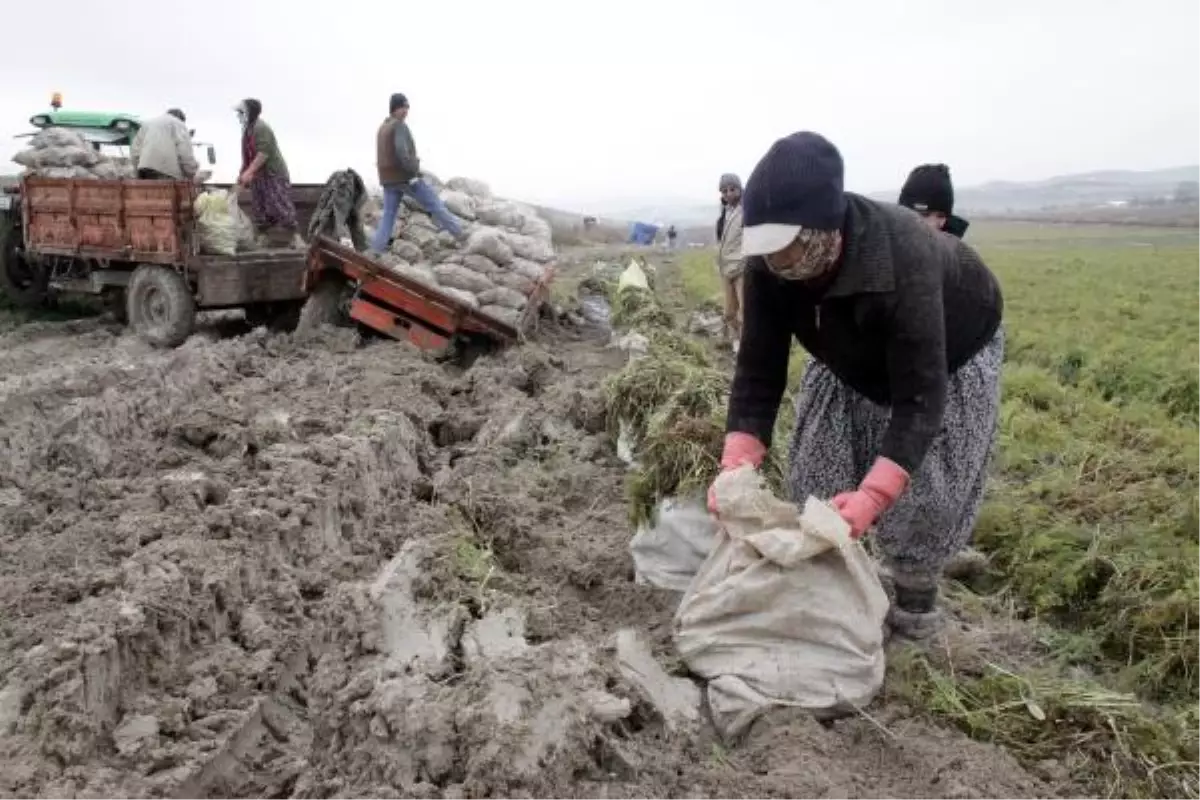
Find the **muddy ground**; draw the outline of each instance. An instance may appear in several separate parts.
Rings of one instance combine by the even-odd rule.
[[[1048,796],[1057,791],[1003,753],[887,703],[827,728],[801,714],[776,714],[760,722],[739,747],[723,747],[686,705],[695,696],[670,649],[670,620],[677,596],[633,583],[622,482],[624,470],[605,431],[600,381],[623,361],[599,330],[553,324],[521,348],[462,367],[439,363],[395,342],[360,343],[349,330],[304,337],[208,327],[175,351],[154,351],[103,319],[20,325],[0,337],[0,794],[10,796],[419,796]]]

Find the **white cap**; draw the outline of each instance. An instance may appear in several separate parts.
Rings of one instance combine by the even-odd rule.
[[[773,223],[760,224],[743,228],[742,253],[743,257],[763,256],[779,252],[784,249],[793,242],[802,230],[802,226]]]

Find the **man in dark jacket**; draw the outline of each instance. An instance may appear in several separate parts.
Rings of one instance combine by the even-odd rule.
[[[446,208],[437,194],[420,176],[420,163],[413,138],[406,121],[409,110],[409,102],[404,94],[396,93],[390,97],[389,114],[377,132],[377,164],[379,180],[384,190],[384,203],[380,222],[372,238],[370,253],[376,257],[389,246],[403,194],[409,194],[432,216],[440,229],[447,231],[460,240],[464,238],[464,234],[454,217]]]
[[[954,193],[948,166],[944,164],[923,164],[913,169],[901,190],[898,204],[916,211],[934,229],[943,231],[960,239],[964,236],[969,224],[966,220],[953,214]]]
[[[804,131],[777,141],[756,167],[743,193],[746,319],[731,394],[722,469],[762,464],[785,387],[791,341],[796,339],[811,356],[802,379],[790,456],[789,486],[793,500],[802,504],[809,495],[831,499],[857,539],[874,526],[895,596],[889,620],[892,632],[920,639],[935,630],[937,589],[943,566],[969,539],[979,508],[998,415],[1000,369],[1003,355],[1002,298],[998,282],[975,252],[959,240],[939,234],[909,211],[843,191],[843,162],[835,146],[817,134]]]

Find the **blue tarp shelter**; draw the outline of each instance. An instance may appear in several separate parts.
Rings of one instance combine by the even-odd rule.
[[[630,233],[628,241],[630,244],[647,245],[652,245],[657,235],[658,227],[647,223],[635,222],[631,227]]]

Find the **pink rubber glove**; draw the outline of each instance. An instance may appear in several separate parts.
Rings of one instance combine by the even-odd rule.
[[[731,432],[726,435],[723,452],[720,464],[722,472],[733,470],[747,463],[757,469],[765,459],[766,453],[766,448],[758,439],[748,434],[740,432]],[[710,514],[717,515],[716,497],[711,485],[708,491],[707,504]]]
[[[882,457],[877,459],[857,490],[840,494],[832,498],[832,504],[851,527],[851,538],[858,539],[871,527],[880,515],[893,506],[908,486],[909,474],[893,461]]]

